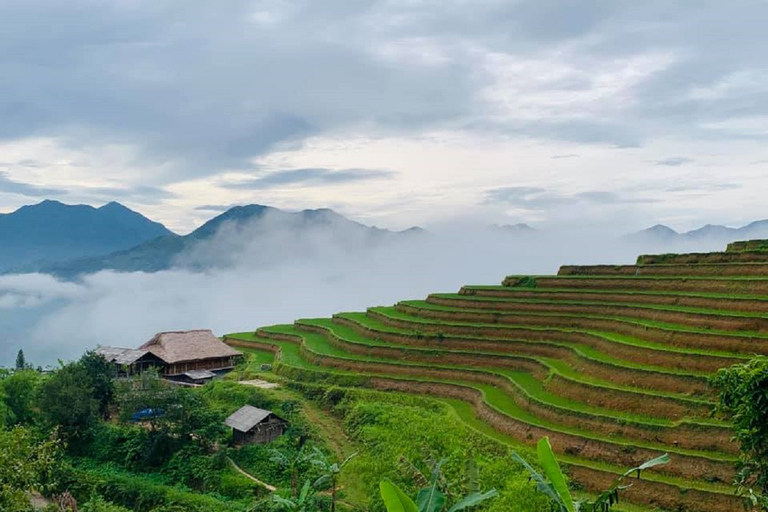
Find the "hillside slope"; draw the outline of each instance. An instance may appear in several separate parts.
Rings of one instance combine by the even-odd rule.
[[[298,212],[289,212],[262,205],[237,206],[212,219],[191,233],[185,236],[171,234],[151,240],[131,248],[105,255],[40,266],[33,270],[66,278],[106,270],[113,270],[121,272],[157,272],[175,267],[197,270],[226,266],[231,263],[228,255],[237,251],[211,251],[219,242],[251,244],[260,239],[268,240],[272,237],[289,237],[300,238],[311,232],[322,234],[325,242],[329,244],[343,244],[351,239],[372,243],[394,236],[411,236],[420,234],[419,227],[400,232],[396,232],[367,226],[350,220],[328,209],[306,210]]]
[[[161,224],[150,220],[138,213],[114,202],[96,208],[85,205],[67,205],[54,201],[45,201],[36,205],[26,206],[8,214],[0,214],[0,238],[3,242],[3,249],[0,253],[0,270],[6,270],[14,267],[39,264],[43,262],[58,262],[88,256],[94,256],[132,247],[158,237],[173,234]]]
[[[279,370],[286,378],[425,394],[468,402],[466,422],[482,421],[512,443],[531,445],[546,434],[576,481],[593,491],[605,488],[616,473],[668,451],[673,462],[650,471],[625,494],[627,500],[664,509],[697,512],[728,512],[742,508],[731,486],[738,448],[732,441],[729,426],[709,416],[715,399],[707,377],[721,367],[748,360],[754,353],[768,354],[768,253],[763,242],[732,244],[726,252],[701,255],[646,255],[634,266],[564,266],[557,276],[508,276],[501,286],[465,286],[457,294],[433,294],[425,300],[403,301],[392,307],[373,307],[362,313],[340,313],[329,319],[309,319],[227,336],[228,343],[276,352]]]

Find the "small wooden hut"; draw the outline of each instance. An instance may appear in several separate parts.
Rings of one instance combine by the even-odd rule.
[[[238,446],[246,444],[263,444],[268,443],[283,435],[287,426],[287,422],[270,411],[246,405],[226,419],[225,424],[233,429],[233,438],[234,444]]]

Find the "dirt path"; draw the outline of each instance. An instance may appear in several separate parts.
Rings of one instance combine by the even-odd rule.
[[[325,443],[327,447],[338,461],[342,461],[353,454],[359,451],[352,440],[345,434],[343,421],[335,417],[299,393],[281,386],[280,388],[267,390],[271,395],[280,400],[295,400],[301,403],[300,413],[311,426],[316,429],[318,435]],[[344,502],[352,510],[361,510],[361,505],[352,505],[356,503],[361,504],[367,503],[368,497],[366,490],[361,487],[358,480],[345,472],[343,472],[340,479],[340,486],[345,488],[347,496]]]
[[[356,451],[352,443],[345,434],[341,421],[331,416],[311,402],[307,400],[302,400],[302,412],[311,425],[317,428],[321,436],[326,442],[329,448],[338,460],[342,461]]]
[[[253,380],[243,380],[239,381],[239,384],[252,386],[263,389],[273,389],[281,387],[278,383],[257,379]]]
[[[235,463],[231,458],[227,457],[227,459],[234,468],[236,470],[241,474],[271,492],[276,492],[277,488],[271,485],[261,481],[246,472]]]

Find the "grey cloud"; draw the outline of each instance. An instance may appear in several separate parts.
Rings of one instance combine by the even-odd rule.
[[[287,185],[320,186],[348,183],[381,179],[389,179],[397,174],[393,172],[385,170],[352,169],[334,170],[322,168],[304,168],[272,172],[268,174],[251,179],[235,182],[225,182],[220,184],[222,188],[253,190],[269,189]]]
[[[559,155],[554,155],[550,158],[553,159],[566,159],[579,158],[582,156],[578,154],[561,154]]]
[[[8,0],[0,4],[0,70],[0,139],[53,136],[74,149],[92,144],[125,143],[137,149],[137,164],[154,170],[145,179],[159,185],[233,169],[247,170],[253,158],[275,149],[298,146],[308,137],[365,125],[377,134],[404,134],[437,128],[499,131],[520,136],[631,147],[643,145],[649,138],[681,134],[694,138],[719,137],[724,130],[701,127],[735,118],[768,114],[767,66],[758,48],[765,47],[768,4],[744,0],[729,3],[705,0],[692,9],[667,0],[638,2],[547,0],[455,2],[437,9],[432,2],[341,1],[311,2],[300,0],[261,4],[238,0],[221,5],[197,1],[163,0],[123,3]],[[573,71],[529,83],[518,95],[528,104],[545,101],[542,115],[497,117],[496,105],[488,105],[480,92],[493,83],[483,60],[489,54],[512,56],[523,61],[569,65]],[[628,68],[603,81],[593,79],[603,70],[651,54],[669,56],[669,62],[658,69]],[[605,83],[630,82],[620,94],[604,90]],[[555,108],[563,95],[578,110]],[[257,10],[271,11],[258,21]]]
[[[43,187],[22,182],[17,181],[9,178],[6,173],[0,171],[0,192],[2,192],[30,197],[45,197],[66,195],[67,191],[62,189]]]
[[[89,187],[87,190],[92,193],[122,198],[149,198],[164,199],[177,197],[176,194],[160,187],[146,186],[136,186],[134,187]]]
[[[226,211],[237,205],[200,205],[202,206],[195,207],[194,210],[197,211],[209,212],[220,213]]]
[[[739,183],[708,183],[704,184],[692,182],[693,183],[686,183],[668,187],[664,190],[668,192],[714,192],[728,190],[734,190],[743,188],[743,185]]]
[[[544,210],[555,207],[561,206],[581,204],[606,205],[629,204],[654,203],[660,200],[652,198],[627,196],[615,192],[594,190],[572,194],[564,194],[534,187],[504,187],[486,191],[484,203],[489,204],[504,204],[534,210]]]
[[[271,5],[280,12],[274,27],[260,25],[252,20],[258,6],[246,1],[228,2],[226,8],[179,0],[141,1],[127,5],[90,2],[87,7],[48,0],[33,3],[16,0],[0,3],[0,42],[5,50],[0,57],[5,79],[0,82],[0,138],[52,135],[72,146],[113,142],[130,143],[138,149],[140,164],[162,164],[162,170],[149,178],[160,184],[231,169],[248,168],[252,158],[279,146],[300,144],[305,137],[365,121],[385,129],[410,130],[468,113],[468,102],[473,94],[466,63],[429,68],[390,61],[374,55],[379,42],[366,27],[376,3],[323,2],[323,10],[301,1]]]
[[[658,166],[666,166],[675,167],[684,165],[693,162],[694,160],[690,158],[684,157],[671,157],[654,161],[653,163]]]
[[[116,200],[129,200],[136,203],[148,205],[153,205],[162,203],[163,201],[177,197],[176,194],[161,187],[157,187],[146,185],[140,185],[131,187],[83,187],[71,188],[68,193],[75,198],[84,198],[93,199],[98,198],[109,201]]]
[[[531,187],[503,187],[495,189],[487,190],[485,197],[485,202],[490,204],[495,203],[501,203],[535,209],[540,209],[567,204],[573,204],[579,200],[573,196],[567,196],[551,192],[543,188]]]
[[[659,199],[644,197],[640,197],[626,196],[615,192],[603,191],[586,191],[588,192],[577,193],[574,197],[584,201],[596,204],[631,204],[654,203],[660,202]]]

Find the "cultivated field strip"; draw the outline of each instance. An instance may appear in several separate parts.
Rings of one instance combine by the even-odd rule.
[[[228,337],[229,342],[273,351],[279,355],[277,370],[289,379],[432,395],[450,401],[467,423],[492,432],[510,442],[531,445],[546,434],[576,480],[592,490],[600,489],[620,468],[635,465],[667,451],[674,462],[649,471],[647,481],[636,484],[625,497],[638,503],[691,512],[739,510],[740,505],[730,486],[737,449],[727,425],[711,417],[714,395],[707,378],[719,368],[744,361],[755,354],[768,354],[768,255],[745,243],[745,250],[693,255],[646,255],[634,266],[563,267],[559,276],[509,276],[501,286],[466,286],[457,294],[432,294],[424,300],[403,301],[391,307],[375,307],[359,313],[340,313],[329,319],[309,319]]]
[[[745,241],[739,241],[728,244],[726,251],[729,252],[760,251],[768,251],[768,240],[749,240]]]
[[[694,276],[681,277],[653,276],[585,276],[569,275],[565,276],[509,276],[501,283],[505,286],[515,287],[520,285],[523,279],[529,279],[535,282],[537,287],[550,288],[561,288],[581,290],[641,291],[699,293],[709,293],[731,295],[754,295],[763,297],[768,295],[768,278],[762,277],[757,278],[749,277],[716,277]]]
[[[749,251],[742,251],[703,253],[675,254],[664,254],[642,255],[637,258],[637,265],[672,264],[702,264],[725,263],[768,263],[768,251],[751,250]]]
[[[464,286],[457,294],[489,298],[503,298],[544,300],[550,302],[590,302],[620,304],[634,304],[638,306],[664,306],[670,308],[688,308],[723,312],[727,315],[733,315],[737,313],[755,313],[760,316],[764,316],[768,310],[768,296],[761,296],[683,293],[674,291],[658,292],[651,291],[568,289],[538,287],[534,288],[512,288],[508,286],[498,285],[496,286]]]
[[[768,263],[723,263],[701,264],[664,264],[642,265],[602,265],[580,266],[562,266],[557,275],[564,276],[571,275],[594,276],[669,276],[673,277],[690,276],[703,276],[734,277],[755,276],[764,277],[768,276]]]

